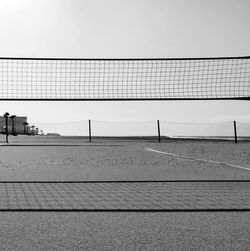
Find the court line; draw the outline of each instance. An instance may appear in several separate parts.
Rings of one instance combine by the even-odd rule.
[[[14,147],[18,146],[31,147],[35,147],[46,146],[51,147],[55,146],[64,147],[72,147],[70,146],[79,147],[124,147],[125,145],[116,144],[112,145],[98,144],[88,144],[90,145],[84,144],[66,144],[68,143],[62,144],[42,144],[44,143],[38,144],[34,144],[30,143],[26,144],[16,144],[8,143],[10,144],[3,143],[5,144],[0,144],[1,147]]]
[[[196,158],[185,156],[180,155],[166,152],[161,151],[152,149],[150,148],[144,148],[148,151],[150,151],[166,155],[178,158],[180,158],[196,161],[205,162],[215,164],[223,165],[227,166],[241,169],[245,170],[250,171],[250,168],[240,166],[226,163],[224,162],[220,162],[216,161],[208,160],[197,158]]]
[[[223,183],[239,183],[237,182],[243,183],[250,182],[250,180],[248,179],[240,179],[242,180],[236,179],[222,179],[215,180],[207,179],[195,179],[197,180],[189,179],[190,180],[182,179],[184,180],[178,179],[180,180],[46,180],[16,180],[0,180],[0,184],[19,184],[19,183],[23,184],[27,183],[32,184],[71,184],[85,184],[114,183]]]
[[[89,209],[81,208],[83,209],[75,208],[53,208],[22,208],[24,209],[18,208],[11,208],[7,209],[7,208],[4,209],[0,208],[0,212],[96,212],[96,213],[100,212],[104,212],[125,213],[153,213],[174,212],[178,213],[183,212],[232,212],[250,212],[250,208],[196,208],[184,209],[180,208],[174,209],[168,208],[170,209],[116,209]]]

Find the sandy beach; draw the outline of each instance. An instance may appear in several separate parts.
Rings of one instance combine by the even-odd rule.
[[[124,141],[95,139],[90,144],[86,138],[62,138],[58,139],[29,137],[17,138],[10,138],[10,144],[2,143],[0,147],[0,181],[95,181],[102,180],[111,181],[121,180],[125,181],[138,180],[250,180],[250,171],[233,166],[249,168],[250,164],[250,158],[249,154],[250,146],[249,142],[240,142],[236,145],[231,141],[217,141],[171,140],[158,143],[153,140],[122,140]],[[241,212],[164,212],[158,213],[138,212],[134,213],[116,212],[0,212],[0,249],[5,250],[249,250],[250,245],[248,237],[250,233],[249,223],[250,215],[248,211]],[[162,154],[167,153],[193,158],[188,159]],[[198,158],[210,161],[221,162],[221,164],[194,160]],[[163,153],[148,151],[149,148]]]
[[[250,244],[249,239],[250,231],[249,224],[250,212],[238,213],[234,212],[230,213],[135,213],[40,213],[9,213],[0,213],[0,249],[5,250],[114,250],[157,250],[161,251],[170,250],[186,251],[197,250],[215,250],[226,251],[230,250],[239,251],[237,250],[245,251],[249,250]]]
[[[154,141],[132,140],[113,140],[103,139],[94,140],[90,143],[85,139],[80,138],[64,137],[53,138],[47,137],[24,137],[17,141],[17,137],[13,137],[8,145],[3,143],[0,147],[0,180],[45,180],[57,181],[62,180],[151,180],[211,180],[250,179],[250,171],[246,170],[250,167],[250,146],[249,142],[240,142],[236,145],[231,141],[170,140],[159,143]],[[148,149],[195,158],[218,162],[221,163],[214,163],[176,157],[150,151]]]

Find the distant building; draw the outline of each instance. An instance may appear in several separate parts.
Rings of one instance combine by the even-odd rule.
[[[30,127],[24,124],[27,123],[27,117],[20,116],[16,116],[16,117],[12,119],[13,118],[8,117],[8,130],[9,134],[12,134],[14,131],[14,134],[25,134],[30,133]],[[0,116],[0,133],[2,134],[6,132],[6,123],[5,118],[6,117]]]

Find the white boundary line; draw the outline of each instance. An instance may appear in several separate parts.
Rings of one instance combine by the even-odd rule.
[[[222,162],[215,161],[202,159],[196,158],[185,156],[180,155],[166,152],[161,151],[152,149],[150,148],[145,148],[145,150],[154,152],[162,154],[168,155],[173,157],[186,159],[196,161],[204,162],[216,164],[223,165],[236,168],[243,169],[249,171],[250,171],[250,168],[234,165]]]

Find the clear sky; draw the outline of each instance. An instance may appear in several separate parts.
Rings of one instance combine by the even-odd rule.
[[[243,56],[250,55],[250,34],[249,30],[250,18],[250,0],[122,0],[0,0],[0,56],[17,57],[93,57],[98,58],[107,57],[111,58],[124,57],[192,57],[232,56]],[[240,120],[250,123],[250,102],[236,101],[210,101],[194,102],[188,101],[132,102],[6,102],[0,101],[0,113],[8,112],[14,114],[28,116],[29,121],[39,122],[72,121],[90,119],[114,121],[138,121],[159,119],[173,121],[221,121]]]

